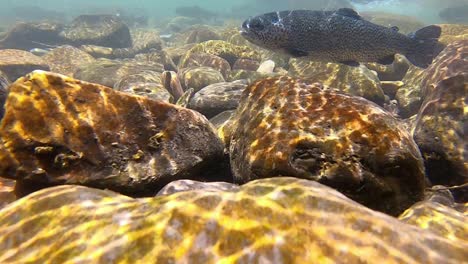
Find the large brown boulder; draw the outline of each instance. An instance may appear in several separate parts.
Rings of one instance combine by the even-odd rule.
[[[247,87],[242,96],[236,114],[232,117],[235,121],[231,124],[230,147],[230,158],[233,172],[236,182],[246,182],[255,179],[286,175],[315,180],[335,188],[352,198],[372,208],[394,214],[398,214],[422,197],[425,185],[423,160],[412,137],[403,125],[389,113],[373,103],[362,98],[345,94],[322,85],[288,77],[276,77],[258,81]]]
[[[36,23],[38,22],[26,23],[22,22],[13,26],[0,41],[0,49],[19,49],[28,51],[34,48],[50,48],[51,45],[62,45],[65,41],[59,34],[63,29],[64,25],[52,22],[46,22]]]
[[[223,145],[217,136],[214,128],[200,113],[157,100],[151,100],[144,97],[125,94],[100,85],[80,81],[61,75],[40,71],[36,71],[12,83],[7,100],[5,115],[0,125],[0,138],[2,142],[0,152],[0,175],[17,180],[18,192],[26,193],[39,187],[61,184],[79,184],[109,189],[132,195],[150,195],[169,182],[179,178],[197,179],[208,166],[218,163],[223,154]]]

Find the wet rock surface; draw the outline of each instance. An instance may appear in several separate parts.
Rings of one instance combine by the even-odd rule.
[[[244,91],[247,86],[247,80],[237,80],[239,81],[229,82],[217,83],[209,85],[205,87],[196,93],[194,95],[190,101],[189,108],[193,109],[203,114],[208,118],[214,117],[216,115],[224,111],[236,109],[238,107],[242,92]]]
[[[47,63],[42,58],[35,55],[29,52],[21,50],[13,49],[4,49],[0,51],[0,69],[7,77],[10,81],[14,81],[18,78],[34,70],[48,70],[50,69]]]
[[[183,65],[188,57],[193,53],[197,53],[201,52],[210,54],[218,56],[228,61],[231,66],[234,65],[235,61],[241,58],[247,58],[260,61],[261,59],[260,54],[256,51],[248,46],[241,46],[235,45],[225,41],[219,40],[211,40],[196,45],[188,51],[184,58],[181,59],[181,65]]]
[[[27,193],[39,187],[61,184],[78,184],[114,190],[137,196],[153,194],[160,188],[171,181],[182,178],[202,179],[200,172],[212,163],[216,164],[222,156],[223,146],[214,129],[203,116],[193,111],[163,102],[117,92],[103,86],[79,81],[64,76],[41,71],[35,71],[12,84],[8,95],[5,114],[0,127],[0,135],[3,142],[0,152],[0,175],[18,180],[17,188],[20,193]],[[49,93],[40,93],[46,88]]]
[[[133,46],[129,28],[116,16],[110,15],[81,15],[73,20],[64,30],[60,32],[60,36],[68,42],[73,44],[74,46],[87,45],[94,45],[115,48],[125,48]]]
[[[15,181],[13,180],[0,177],[0,210],[4,208],[7,205],[15,201],[17,198],[14,192],[14,189]]]
[[[50,70],[54,72],[74,77],[73,76],[74,72],[81,66],[84,64],[92,64],[95,60],[92,56],[85,52],[79,49],[72,46],[67,45],[56,48],[52,50],[41,58],[50,66]]]
[[[219,71],[223,75],[223,79],[227,77],[231,70],[231,67],[228,61],[218,56],[206,53],[191,53],[190,56],[186,57],[180,65],[179,63],[179,69],[191,67],[210,67],[214,69]]]
[[[426,98],[418,114],[418,118],[415,125],[414,134],[415,139],[425,159],[427,175],[433,184],[458,185],[463,184],[468,182],[468,166],[465,153],[468,148],[468,144],[466,140],[466,109],[466,96],[468,93],[468,73],[445,79],[439,83]]]
[[[383,104],[384,100],[384,94],[380,85],[380,81],[375,74],[364,66],[358,67],[353,67],[342,64],[321,62],[316,62],[305,59],[291,59],[289,67],[289,75],[302,78],[306,78],[312,81],[322,83],[350,94],[363,97],[378,104]]]
[[[59,35],[65,25],[51,22],[33,23],[29,23],[21,22],[12,27],[0,41],[0,49],[16,49],[29,50],[35,48],[50,48],[50,45],[56,45],[59,43],[64,44],[65,40]]]
[[[414,66],[410,66],[409,70],[402,81],[404,85],[398,89],[395,95],[395,97],[399,104],[399,115],[403,118],[407,118],[417,114],[420,108],[422,102],[421,83],[424,77],[424,70],[420,68]]]
[[[393,214],[398,214],[415,202],[421,199],[425,184],[423,161],[417,147],[410,134],[400,122],[391,115],[376,105],[362,98],[344,94],[336,90],[301,80],[288,77],[278,77],[261,80],[249,86],[243,94],[231,128],[230,143],[230,158],[233,172],[236,182],[245,182],[255,179],[286,175],[315,180],[333,187],[347,195],[371,208]]]
[[[0,71],[0,119],[3,118],[4,112],[4,103],[5,103],[8,91],[8,88],[10,84],[10,82],[7,77],[4,73]]]
[[[152,99],[161,100],[168,102],[170,101],[171,94],[169,92],[163,85],[161,79],[161,73],[153,71],[141,71],[141,72],[133,74],[126,75],[117,81],[113,87],[116,90],[124,92],[148,97]]]
[[[103,59],[99,59],[91,63],[82,65],[75,71],[74,76],[75,78],[86,81],[99,84],[110,87],[113,87],[119,80],[125,76],[133,74],[137,74],[143,71],[163,72],[164,68],[163,65],[157,62],[142,61],[133,59],[115,60]]]
[[[28,260],[35,262],[52,261],[91,261],[99,263],[128,261],[128,252],[132,252],[132,259],[162,263],[172,262],[213,263],[222,261],[245,262],[275,262],[279,259],[289,263],[310,263],[318,259],[339,262],[345,259],[350,262],[357,263],[370,259],[382,259],[395,262],[460,263],[467,259],[466,241],[453,242],[445,237],[412,225],[404,223],[392,217],[368,209],[354,202],[332,189],[315,182],[293,178],[283,177],[255,181],[242,186],[238,190],[220,191],[192,190],[148,199],[134,199],[111,192],[78,186],[62,186],[46,189],[28,196],[10,205],[6,210],[0,211],[0,236],[5,243],[0,243],[0,261],[5,262]],[[449,224],[451,230],[464,227],[462,223]],[[442,215],[433,220],[443,222],[448,216]],[[42,252],[32,256],[30,252]],[[47,234],[48,240],[40,239]]]
[[[179,69],[178,76],[181,82],[183,88],[186,90],[190,88],[193,88],[195,92],[199,91],[203,88],[211,84],[218,83],[226,81],[225,80],[222,74],[218,71],[210,67],[188,67],[190,68]]]

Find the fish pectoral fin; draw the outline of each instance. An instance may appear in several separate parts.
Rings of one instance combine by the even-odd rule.
[[[344,16],[345,16],[357,19],[362,19],[362,17],[354,10],[350,8],[341,8],[337,10],[336,13],[337,14]]]
[[[356,61],[341,61],[340,63],[350,66],[355,67],[359,67],[360,65],[360,63]]]
[[[389,55],[391,56],[387,56],[382,58],[376,61],[380,64],[387,65],[393,64],[392,63],[394,62],[394,55]]]
[[[308,52],[298,49],[294,48],[293,48],[286,48],[285,51],[289,54],[294,57],[301,57],[308,56]]]

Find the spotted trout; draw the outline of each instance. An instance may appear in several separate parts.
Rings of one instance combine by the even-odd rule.
[[[321,11],[303,10],[285,11],[268,13],[247,19],[242,25],[241,35],[252,43],[267,49],[285,52],[295,57],[306,57],[316,61],[338,62],[353,66],[358,66],[360,62],[376,62],[387,65],[393,63],[395,53],[404,54],[413,65],[423,68],[427,68],[442,49],[442,45],[438,42],[441,32],[440,27],[433,25],[425,27],[407,36],[398,32],[398,28],[394,27],[389,28],[366,21],[355,10],[348,8],[343,8],[335,11]]]

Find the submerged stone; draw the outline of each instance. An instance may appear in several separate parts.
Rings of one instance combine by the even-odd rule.
[[[27,193],[39,187],[61,184],[79,184],[109,189],[136,196],[150,195],[169,182],[180,178],[195,179],[202,177],[200,172],[223,158],[223,144],[216,134],[215,128],[200,113],[157,100],[151,100],[144,97],[125,94],[100,85],[80,81],[61,75],[40,71],[35,71],[12,84],[8,95],[5,114],[0,126],[0,137],[3,142],[0,146],[0,175],[17,180],[20,193]]]
[[[32,71],[37,70],[50,70],[49,66],[44,59],[26,51],[14,49],[5,49],[0,51],[0,69],[7,77],[10,81],[14,81],[18,78]]]
[[[80,15],[71,22],[60,34],[65,40],[75,46],[86,45],[94,45],[115,48],[126,48],[132,46],[132,40],[128,26],[123,23],[117,16],[109,15]]]
[[[460,185],[468,182],[468,163],[466,159],[466,152],[468,148],[468,142],[466,139],[466,106],[468,90],[468,71],[463,74],[448,78],[438,83],[436,87],[432,89],[424,101],[416,121],[414,131],[414,137],[420,149],[425,160],[427,176],[433,184],[454,185]]]
[[[319,82],[345,92],[349,94],[363,97],[378,104],[383,105],[385,100],[383,91],[379,80],[376,74],[364,66],[358,67],[353,67],[338,63],[332,63],[312,61],[308,59],[295,58],[290,60],[289,67],[289,74],[295,77],[306,78],[314,82]]]
[[[337,191],[315,182],[294,178],[283,177],[254,181],[232,190],[222,191],[190,190],[153,198],[134,199],[111,192],[78,186],[60,186],[39,191],[21,199],[0,212],[0,262],[52,262],[133,263],[137,260],[146,263],[299,263],[338,262],[359,263],[379,259],[394,263],[461,263],[468,258],[467,242],[451,240],[427,230],[407,224],[387,215],[373,211],[352,201]],[[455,230],[466,226],[466,221],[462,223],[451,223],[448,228]],[[440,215],[442,222],[446,215]]]
[[[85,52],[79,49],[72,46],[67,45],[65,46],[61,46],[52,50],[42,57],[47,63],[50,67],[51,71],[73,77],[74,72],[81,66],[84,64],[92,64],[95,60],[92,56]]]
[[[422,198],[425,185],[423,161],[416,144],[402,123],[377,105],[360,97],[349,95],[322,85],[288,77],[276,77],[258,81],[247,87],[243,94],[233,122],[225,131],[230,131],[230,152],[232,169],[236,182],[247,182],[255,179],[286,175],[315,180],[335,188],[352,198],[372,208],[392,214],[397,214]]]

